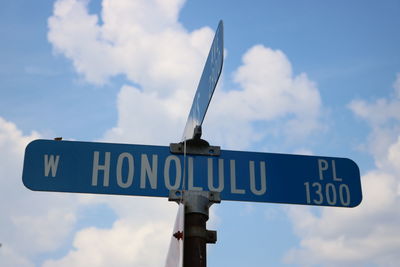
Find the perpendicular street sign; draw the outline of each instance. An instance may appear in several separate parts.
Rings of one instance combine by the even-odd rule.
[[[193,138],[194,130],[195,126],[201,126],[208,108],[211,99],[221,73],[223,64],[223,22],[220,21],[212,43],[197,89],[193,101],[187,121],[184,130],[182,141]]]
[[[359,168],[351,159],[341,158],[237,151],[221,150],[220,157],[208,156],[188,155],[184,165],[184,156],[170,153],[169,147],[159,146],[47,140],[35,140],[28,145],[25,153],[23,173],[23,182],[30,190],[45,191],[87,193],[168,197],[170,190],[180,190],[185,179],[185,190],[213,191],[220,192],[222,200],[229,200],[344,207],[356,207],[362,199]]]

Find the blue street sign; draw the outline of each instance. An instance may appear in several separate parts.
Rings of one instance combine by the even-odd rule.
[[[183,141],[189,139],[193,138],[194,130],[195,126],[201,126],[208,108],[211,99],[221,73],[223,64],[223,22],[220,21],[211,46],[197,89],[195,94],[190,112],[186,124],[183,135]]]
[[[359,168],[352,160],[343,158],[232,151],[222,150],[220,156],[187,156],[185,165],[183,155],[171,154],[169,148],[164,146],[155,146],[47,140],[35,140],[26,147],[23,172],[23,182],[30,190],[66,192],[168,197],[170,190],[180,190],[185,183],[185,190],[214,191],[220,192],[222,200],[299,204],[324,206],[353,207],[361,203],[362,197]]]

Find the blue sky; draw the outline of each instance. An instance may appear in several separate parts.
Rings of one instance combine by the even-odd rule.
[[[164,199],[32,192],[22,186],[21,179],[24,148],[30,140],[60,136],[67,140],[103,141],[121,143],[166,145],[179,141],[190,106],[218,21],[224,20],[226,57],[221,79],[203,126],[204,138],[224,149],[322,155],[352,158],[361,168],[364,199],[359,207],[352,209],[309,207],[260,203],[223,202],[213,206],[208,228],[218,230],[218,243],[208,246],[208,266],[228,265],[233,266],[396,266],[400,247],[400,168],[400,68],[399,1],[234,1],[78,1],[72,0],[20,1],[2,0],[0,4],[0,105],[0,210],[3,215],[0,219],[0,266],[110,266],[161,266],[164,261],[177,206]]]

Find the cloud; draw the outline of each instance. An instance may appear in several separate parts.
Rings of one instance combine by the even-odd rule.
[[[396,142],[389,147],[388,152],[388,159],[391,165],[399,171],[400,171],[400,164],[399,166],[400,158],[400,136],[399,136]]]
[[[282,117],[289,113],[299,116],[309,115],[318,117],[321,100],[317,89],[314,83],[307,78],[306,74],[301,74],[297,76],[293,76],[291,64],[283,52],[279,50],[273,50],[262,45],[256,45],[247,51],[242,58],[244,64],[239,67],[234,75],[234,80],[242,86],[245,90],[241,91],[234,91],[230,92],[229,97],[238,101],[244,102],[245,112],[240,112],[242,115],[251,120],[258,119],[264,119],[268,120]]]
[[[232,148],[243,148],[247,147],[268,135],[282,135],[299,138],[305,137],[321,128],[320,122],[321,102],[319,92],[314,83],[307,78],[306,74],[293,75],[290,62],[281,51],[258,45],[249,49],[243,57],[243,63],[234,74],[234,79],[239,85],[240,90],[216,90],[214,98],[207,119],[207,130],[213,138],[214,142]],[[178,141],[189,109],[189,102],[182,95],[180,90],[167,97],[160,97],[159,92],[147,92],[131,86],[123,86],[118,96],[118,119],[117,126],[109,130],[105,135],[105,140],[117,140],[127,142],[165,144],[174,141]],[[271,128],[255,126],[260,121],[280,122],[282,125],[275,127],[273,132]],[[241,139],[241,143],[236,142]]]
[[[294,75],[290,61],[282,51],[269,48],[262,45],[254,45],[242,56],[242,63],[233,74],[233,79],[239,86],[239,90],[217,91],[210,116],[214,127],[218,129],[213,133],[217,136],[221,136],[218,141],[231,139],[229,146],[237,146],[237,140],[245,141],[243,147],[249,146],[250,140],[256,141],[270,135],[281,135],[292,138],[303,138],[321,128],[320,121],[322,111],[320,94],[314,82],[309,79],[305,73]],[[267,124],[275,126],[268,128]]]
[[[1,262],[3,266],[13,266],[28,267],[32,267],[35,265],[21,255],[19,255],[11,248],[6,245],[2,245],[1,249],[0,250],[0,254]]]
[[[371,103],[369,103],[363,100],[355,100],[350,103],[349,107],[357,117],[363,120],[371,127],[372,131],[369,137],[369,141],[367,145],[369,151],[375,159],[377,166],[384,168],[388,167],[387,156],[388,158],[388,147],[395,143],[398,139],[400,128],[400,94],[397,93],[400,91],[400,74],[397,74],[396,79],[393,85],[394,91],[390,97],[386,98],[380,98]]]
[[[121,89],[118,95],[118,100],[117,104],[118,110],[118,120],[117,125],[105,133],[104,139],[109,141],[133,143],[154,144],[164,145],[170,142],[179,141],[185,118],[182,114],[185,114],[187,105],[178,105],[179,96],[162,99],[158,97],[157,92],[143,93],[138,89],[134,87],[125,85]]]
[[[115,74],[115,63],[110,55],[111,46],[102,36],[101,28],[98,24],[98,16],[88,14],[86,7],[87,1],[80,1],[68,0],[66,1],[57,1],[54,6],[54,15],[48,19],[49,29],[48,39],[53,44],[56,51],[64,54],[67,58],[72,59],[75,68],[78,72],[83,74],[87,80],[100,84],[105,82],[111,74]],[[73,21],[73,23],[65,23],[66,20]]]
[[[400,222],[400,170],[398,166],[400,151],[400,133],[399,129],[400,123],[400,102],[399,98],[379,99],[371,103],[361,100],[353,101],[349,106],[357,116],[366,121],[372,127],[372,132],[368,140],[371,153],[375,156],[376,169],[368,172],[362,176],[363,201],[359,207],[352,209],[323,208],[319,216],[309,208],[299,207],[292,207],[288,210],[296,232],[301,239],[300,246],[291,250],[286,256],[286,261],[291,263],[295,262],[305,265],[342,266],[364,266],[370,264],[381,266],[397,266],[400,259],[398,252],[400,248],[400,230],[398,226]],[[400,81],[398,75],[395,84]]]
[[[211,28],[205,27],[189,32],[178,22],[178,15],[184,1],[103,1],[101,16],[89,13],[86,1],[70,0],[59,0],[54,7],[54,13],[49,19],[48,39],[56,51],[71,59],[77,71],[89,82],[102,85],[111,77],[122,73],[129,81],[139,85],[134,87],[126,85],[121,88],[118,99],[119,120],[116,126],[105,134],[105,139],[139,142],[148,142],[155,139],[157,143],[179,141],[181,134],[197,83],[200,76],[213,34]],[[320,128],[321,99],[315,84],[304,74],[294,75],[289,61],[282,51],[270,49],[261,45],[256,45],[248,50],[243,57],[243,65],[239,67],[232,77],[238,85],[240,90],[227,91],[217,90],[212,106],[215,116],[209,115],[210,125],[216,129],[209,132],[218,134],[216,140],[222,144],[237,147],[237,138],[244,140],[258,140],[264,137],[266,133],[277,135],[304,137]],[[264,134],[256,134],[254,123],[261,121],[276,121],[284,119],[285,123],[277,129],[257,129]],[[240,134],[232,134],[232,129],[241,129]],[[248,146],[252,141],[247,141],[241,147]]]
[[[395,88],[395,93],[397,98],[400,99],[400,74],[399,72],[396,76],[396,79],[393,85],[394,90]]]
[[[204,48],[211,42],[212,32],[209,28],[205,27],[190,33],[186,31],[176,18],[184,1],[111,1],[107,0],[103,1],[101,18],[96,14],[88,14],[87,1],[71,0],[61,0],[56,2],[53,15],[49,18],[48,23],[49,28],[48,39],[53,46],[55,51],[64,55],[72,61],[77,72],[83,75],[84,79],[94,84],[104,84],[113,76],[122,74],[129,80],[140,85],[148,91],[156,90],[159,94],[166,95],[176,90],[186,90],[196,86],[197,78],[203,64],[202,59],[208,51]]]
[[[73,199],[65,195],[59,198],[54,198],[50,195],[34,193],[23,187],[21,174],[24,149],[29,142],[40,137],[37,132],[33,132],[28,135],[24,135],[15,124],[0,117],[0,156],[0,203],[0,213],[2,214],[0,222],[0,233],[2,246],[0,250],[2,254],[2,262],[10,263],[9,266],[30,266],[30,256],[45,251],[53,251],[59,248],[72,229],[75,221],[74,210],[74,203]]]
[[[84,229],[76,234],[74,242],[74,249],[67,254],[66,256],[59,260],[49,260],[44,263],[42,267],[83,266],[103,267],[110,266],[144,266],[162,266],[165,257],[165,253],[160,253],[164,250],[164,244],[167,244],[169,239],[164,233],[172,231],[170,225],[165,223],[156,222],[139,225],[132,225],[131,222],[123,220],[116,221],[111,229],[98,229],[93,227]]]

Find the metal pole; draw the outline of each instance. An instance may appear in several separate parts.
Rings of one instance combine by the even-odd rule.
[[[184,222],[185,228],[184,234],[183,263],[183,267],[206,267],[207,263],[206,251],[206,247],[207,241],[203,234],[206,230],[206,223],[207,217],[201,214],[191,213],[189,214],[185,214]]]
[[[217,238],[216,231],[210,231],[206,229],[206,223],[209,218],[209,207],[214,203],[220,203],[220,196],[218,192],[198,191],[185,191],[175,190],[170,192],[169,201],[183,201],[185,211],[184,222],[183,267],[207,267],[206,243],[216,243]]]

